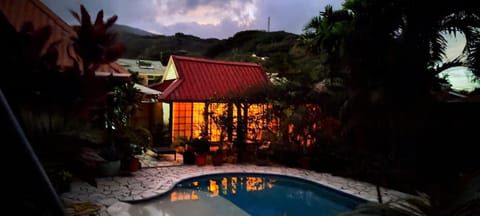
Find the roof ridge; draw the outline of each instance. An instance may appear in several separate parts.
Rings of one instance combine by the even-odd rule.
[[[36,7],[43,12],[49,17],[51,21],[57,24],[65,31],[69,33],[73,33],[76,34],[76,33],[72,27],[64,20],[57,14],[55,13],[42,2],[41,2],[37,0],[30,0],[29,2],[33,4]]]
[[[209,63],[216,64],[232,65],[241,66],[260,67],[261,67],[261,65],[256,63],[248,62],[230,61],[222,60],[218,60],[202,58],[195,57],[183,56],[172,55],[172,58],[181,60],[192,61]]]

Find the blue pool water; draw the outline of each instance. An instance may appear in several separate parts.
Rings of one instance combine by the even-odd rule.
[[[342,192],[302,179],[277,175],[255,174],[221,174],[197,177],[185,180],[176,185],[169,193],[145,202],[134,204],[137,209],[131,208],[130,212],[142,215],[242,215],[281,216],[334,215],[351,210],[361,203],[366,201]]]

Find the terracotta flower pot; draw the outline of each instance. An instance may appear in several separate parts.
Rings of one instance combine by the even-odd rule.
[[[134,172],[139,170],[140,168],[140,162],[138,158],[133,157],[130,161],[129,171]]]
[[[198,154],[196,157],[196,165],[201,166],[207,165],[206,164],[206,154]]]

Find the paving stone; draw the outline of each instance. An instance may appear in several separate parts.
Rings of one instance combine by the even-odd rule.
[[[318,173],[313,171],[293,168],[275,166],[237,165],[226,164],[221,166],[202,166],[190,165],[163,167],[144,168],[136,172],[131,177],[109,177],[97,179],[97,189],[85,182],[79,181],[74,181],[69,192],[62,194],[61,198],[82,201],[91,201],[96,202],[108,207],[120,200],[139,200],[156,196],[167,192],[176,184],[180,181],[188,178],[200,175],[219,173],[243,173],[248,172],[277,174],[303,178],[336,189],[358,196],[371,201],[376,201],[376,190],[374,185],[349,179],[343,178],[326,173]],[[382,188],[382,192],[385,200],[395,199],[406,196],[402,193]],[[102,213],[107,213],[105,209]]]

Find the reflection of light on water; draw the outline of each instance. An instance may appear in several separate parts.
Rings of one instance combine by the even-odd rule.
[[[212,179],[209,180],[207,185],[203,184],[197,180],[185,185],[189,185],[189,188],[196,190],[196,191],[207,190],[210,192],[210,197],[217,197],[221,191],[222,195],[237,194],[238,190],[246,192],[261,191],[267,189],[272,189],[276,183],[276,179],[267,179],[259,177],[255,177],[224,177],[220,180]],[[170,197],[170,201],[172,202],[184,200],[199,200],[199,195],[194,191],[190,192],[189,191],[178,191],[172,191]],[[221,183],[219,185],[217,181]]]
[[[216,182],[216,181],[212,179],[211,181],[210,179],[210,183],[208,187],[208,190],[212,192],[211,197],[213,197],[218,196],[219,192],[219,186]]]
[[[173,191],[170,196],[170,201],[172,202],[184,200],[199,200],[198,194],[194,191],[189,192],[187,191]]]
[[[273,188],[274,184],[274,183],[277,181],[273,179],[269,179],[267,183],[267,187],[270,189]]]
[[[195,193],[195,191],[192,191],[191,196],[192,200],[199,200],[198,194]]]
[[[222,193],[225,195],[229,194],[228,193],[228,179],[225,177],[224,177],[221,182],[222,188]]]
[[[260,191],[264,189],[264,187],[263,182],[264,182],[262,178],[258,177],[247,177],[246,180],[247,187],[246,188],[247,192],[250,191],[255,191],[259,190]]]
[[[237,190],[237,177],[232,177],[231,180],[231,188],[232,188],[231,192],[232,194],[236,194]]]

